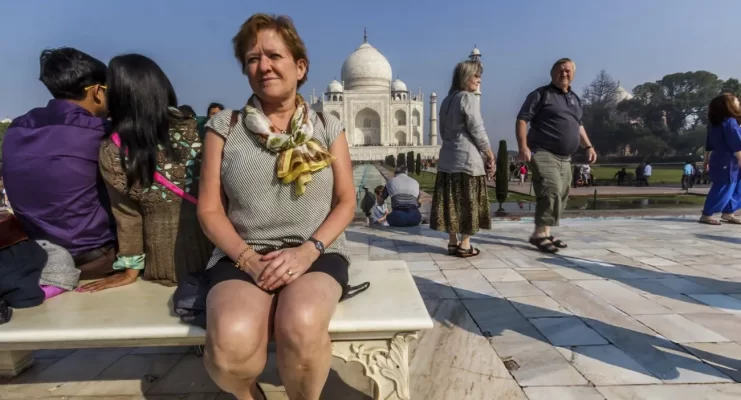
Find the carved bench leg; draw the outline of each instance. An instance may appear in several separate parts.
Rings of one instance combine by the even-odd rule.
[[[360,363],[364,368],[365,375],[373,380],[376,386],[373,400],[410,400],[408,343],[418,336],[412,333],[397,334],[392,340],[383,340],[348,342],[333,342],[333,355],[347,362],[351,361]]]
[[[31,351],[0,351],[0,376],[9,376],[11,377],[16,376],[33,365],[33,360]]]

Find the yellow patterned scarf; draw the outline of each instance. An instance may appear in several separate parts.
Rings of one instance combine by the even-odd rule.
[[[313,137],[314,127],[310,119],[309,106],[299,94],[296,94],[296,110],[291,119],[287,131],[282,132],[273,126],[269,119],[263,112],[259,99],[254,95],[249,99],[245,108],[245,124],[249,131],[255,134],[259,140],[268,150],[278,154],[276,169],[276,174],[283,184],[289,184],[295,181],[295,194],[300,197],[305,191],[306,184],[312,180],[312,173],[328,167],[336,159]]]

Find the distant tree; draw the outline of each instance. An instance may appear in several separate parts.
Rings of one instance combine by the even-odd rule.
[[[413,151],[409,151],[406,155],[406,164],[408,173],[410,174],[414,173],[415,170],[414,165],[415,160]]]
[[[614,79],[604,70],[601,70],[590,84],[583,89],[582,99],[586,105],[608,105],[614,103],[617,98],[617,93],[618,85]]]
[[[421,155],[420,153],[417,153],[415,165],[415,171],[417,175],[420,175],[422,166]]]
[[[663,156],[669,148],[669,147],[665,141],[658,137],[653,135],[649,135],[641,137],[637,140],[634,147],[638,151],[640,155],[645,156]]]
[[[596,150],[601,153],[608,154],[617,150],[621,144],[616,139],[614,133],[617,128],[614,111],[617,98],[617,91],[618,85],[615,81],[605,70],[601,70],[590,84],[584,88],[582,96],[583,104],[583,115],[582,122]]]
[[[504,212],[502,205],[506,200],[508,194],[509,172],[509,167],[507,145],[506,140],[500,140],[497,156],[497,167],[495,179],[495,188],[496,198],[499,203],[499,208],[496,212]]]
[[[731,78],[723,82],[722,93],[731,93],[737,97],[741,98],[741,82],[735,78]]]
[[[386,165],[387,165],[393,168],[396,164],[396,158],[392,155],[388,155],[385,160]]]
[[[405,153],[399,153],[397,156],[396,163],[396,167],[400,167],[401,166],[406,165],[406,157]]]
[[[8,123],[0,123],[0,149],[2,148],[2,143],[6,132],[10,124]],[[0,160],[2,159],[2,153],[0,150]]]

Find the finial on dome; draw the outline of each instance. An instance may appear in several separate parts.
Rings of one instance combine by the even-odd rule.
[[[367,28],[364,27],[364,38],[363,42],[366,43],[367,43]]]

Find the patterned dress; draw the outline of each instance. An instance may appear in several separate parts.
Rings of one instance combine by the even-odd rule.
[[[202,232],[196,213],[196,206],[157,183],[145,188],[135,184],[127,193],[126,188],[126,176],[120,164],[120,149],[108,138],[103,143],[100,150],[100,169],[107,187],[117,225],[119,249],[119,257],[145,255],[145,266],[143,278],[169,286],[174,285],[190,273],[203,271],[213,250],[213,246]],[[180,159],[176,162],[169,160],[162,151],[158,156],[156,170],[171,182],[193,196],[197,196],[203,144],[198,134],[196,120],[174,118],[170,132],[171,141]]]

